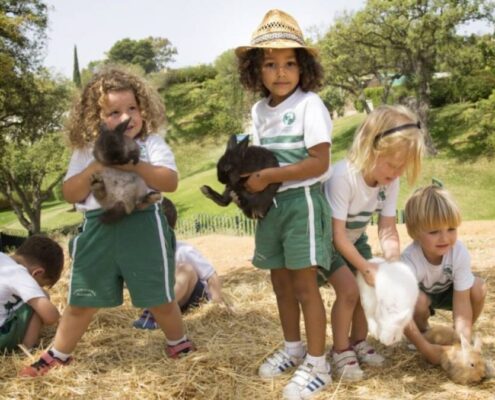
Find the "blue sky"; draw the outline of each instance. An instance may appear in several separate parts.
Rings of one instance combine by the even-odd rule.
[[[176,61],[172,66],[176,68],[201,63],[210,63],[225,50],[248,43],[251,35],[269,9],[278,8],[287,12],[295,18],[307,36],[315,29],[322,33],[331,25],[335,17],[345,11],[353,11],[363,8],[366,0],[131,0],[48,0],[49,10],[49,19],[48,40],[45,65],[70,78],[72,74],[73,62],[73,46],[77,45],[80,68],[84,68],[90,61],[102,59],[115,42],[123,38],[140,39],[151,36],[168,38],[178,50]],[[476,26],[468,30],[475,31],[480,29]]]
[[[72,77],[73,46],[77,45],[79,62],[81,69],[91,61],[102,59],[115,42],[123,38],[140,39],[150,36],[167,37],[178,50],[176,61],[171,67],[179,67],[201,63],[210,63],[225,50],[248,43],[251,35],[267,11],[272,8],[279,8],[291,14],[298,22],[305,34],[309,34],[313,26],[322,31],[330,26],[336,14],[361,8],[364,4],[364,0],[283,0],[131,0],[48,0],[49,14],[48,44],[45,65],[68,77]]]

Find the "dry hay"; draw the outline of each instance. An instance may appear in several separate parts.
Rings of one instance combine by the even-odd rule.
[[[191,240],[205,255],[213,260],[223,273],[224,289],[227,296],[235,305],[235,315],[218,306],[205,305],[187,314],[184,319],[188,334],[198,346],[198,351],[180,360],[169,360],[165,355],[163,334],[159,331],[145,331],[133,329],[130,325],[140,312],[131,306],[127,295],[123,307],[100,311],[74,352],[75,362],[70,366],[53,371],[45,377],[33,379],[16,378],[17,371],[31,361],[22,352],[0,356],[0,399],[134,399],[279,399],[283,388],[291,375],[272,381],[264,381],[256,376],[256,370],[261,361],[282,343],[282,338],[275,301],[268,275],[251,267],[248,259],[252,251],[252,238],[234,238],[214,236],[197,238]],[[337,381],[314,399],[449,399],[453,397],[471,399],[495,399],[495,380],[486,381],[476,386],[460,386],[449,381],[442,370],[425,362],[417,352],[407,350],[403,344],[387,348],[374,342],[388,360],[383,368],[365,368],[366,380],[350,384]],[[466,241],[472,253],[475,270],[490,283],[495,279],[495,238],[484,231],[482,237],[474,235]],[[495,318],[494,293],[489,291],[485,310],[476,326],[484,341],[484,354],[495,360],[495,339],[493,335],[493,322]],[[62,309],[65,301],[68,270],[61,281],[52,291],[52,300]],[[54,337],[55,328],[48,328],[43,331],[42,347],[46,348]],[[323,288],[322,292],[328,313],[334,297],[333,289]],[[438,312],[433,322],[450,323],[450,313]],[[331,329],[327,328],[327,343],[331,346]],[[227,269],[225,265],[237,265],[236,269]],[[34,355],[40,355],[41,347]]]

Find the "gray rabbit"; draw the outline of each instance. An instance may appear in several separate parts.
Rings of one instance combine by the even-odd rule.
[[[91,191],[96,199],[100,204],[104,211],[100,217],[101,222],[108,224],[117,222],[135,209],[141,209],[161,199],[161,192],[149,192],[144,180],[137,174],[133,172],[122,171],[111,167],[113,165],[122,165],[131,162],[136,165],[139,160],[140,150],[138,144],[131,138],[125,135],[126,128],[130,120],[128,119],[111,131],[104,123],[100,128],[100,132],[95,142],[93,153],[96,160],[108,167],[97,173],[93,174],[91,181]]]
[[[223,193],[219,194],[210,187],[205,185],[200,188],[203,194],[221,206],[228,206],[235,197],[235,202],[247,217],[257,219],[263,218],[269,210],[280,183],[273,183],[267,186],[263,191],[254,193],[248,192],[244,186],[247,178],[242,175],[253,173],[265,168],[278,167],[279,164],[274,154],[269,150],[260,146],[248,146],[249,137],[247,136],[238,143],[236,135],[232,135],[229,140],[225,153],[219,160],[217,164],[217,180],[225,185],[225,189]]]

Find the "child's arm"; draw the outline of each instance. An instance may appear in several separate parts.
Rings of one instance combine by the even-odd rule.
[[[470,289],[466,289],[468,290],[458,291],[454,290],[453,295],[453,313],[454,325],[456,332],[460,335],[462,334],[468,341],[471,339],[472,327],[472,310],[470,296]]]
[[[63,196],[66,201],[70,203],[76,203],[84,201],[90,192],[90,186],[91,178],[93,174],[102,170],[103,166],[97,161],[93,161],[92,163],[87,166],[84,170],[77,174],[64,181],[62,188]]]
[[[169,168],[162,166],[153,165],[147,162],[141,160],[136,164],[128,163],[130,164],[115,166],[114,167],[121,170],[135,172],[144,180],[147,186],[157,191],[164,192],[173,192],[177,189],[178,183],[178,177],[177,172]]]
[[[42,321],[44,325],[51,325],[56,324],[60,317],[59,310],[55,307],[47,297],[37,297],[32,299],[27,302],[33,309],[35,313],[39,316]]]
[[[440,345],[432,344],[426,340],[417,327],[413,320],[405,327],[404,333],[408,340],[412,343],[428,362],[434,365],[439,365],[441,361],[441,356],[443,352],[443,347]]]
[[[333,238],[333,242],[335,247],[340,254],[362,273],[366,281],[370,285],[374,285],[375,277],[378,267],[377,265],[366,260],[358,251],[352,242],[348,238],[346,234],[345,221],[334,218],[332,218]]]
[[[400,259],[400,241],[398,232],[396,226],[395,217],[380,216],[378,223],[378,235],[380,243],[383,253],[383,257],[388,261],[395,261]]]
[[[308,149],[308,157],[296,163],[282,167],[266,168],[251,174],[245,184],[246,189],[251,192],[258,192],[264,190],[270,183],[278,183],[290,180],[302,180],[321,175],[327,171],[330,163],[330,144],[326,142],[312,147]]]

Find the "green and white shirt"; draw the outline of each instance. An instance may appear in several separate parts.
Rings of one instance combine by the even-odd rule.
[[[373,213],[376,212],[382,216],[389,217],[396,215],[396,207],[399,190],[399,178],[397,178],[388,185],[384,186],[371,187],[366,184],[361,172],[356,170],[346,158],[333,165],[330,179],[325,182],[324,186],[325,194],[332,210],[332,217],[346,222],[346,234],[351,242],[355,243],[364,232],[371,219]]]
[[[262,146],[272,151],[276,156],[280,166],[284,166],[294,164],[308,157],[308,149],[322,143],[331,143],[332,122],[328,111],[317,94],[310,92],[304,92],[298,87],[293,94],[281,103],[274,107],[269,106],[270,97],[262,99],[252,107],[253,133],[253,144]],[[318,182],[322,182],[327,179],[329,171],[319,176],[304,180],[294,180],[283,182],[278,190],[282,191],[293,188],[309,186]]]
[[[463,291],[469,289],[473,286],[475,279],[471,269],[471,261],[469,253],[464,244],[458,240],[450,250],[443,256],[440,265],[432,265],[425,257],[421,247],[417,241],[413,241],[404,251],[401,256],[401,260],[409,266],[417,278],[420,288],[427,293],[433,294],[443,292],[449,289],[452,284],[455,291]]]

